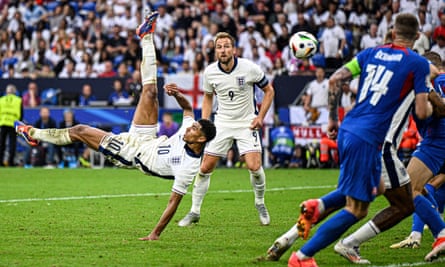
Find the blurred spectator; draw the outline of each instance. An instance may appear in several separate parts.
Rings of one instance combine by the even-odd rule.
[[[20,71],[17,72],[13,64],[8,64],[7,67],[7,71],[3,73],[2,78],[4,79],[21,78],[23,77]]]
[[[73,78],[76,76],[75,69],[75,62],[72,60],[66,59],[65,62],[64,66],[61,72],[59,73],[58,78]]]
[[[266,49],[270,49],[270,46],[274,43],[276,44],[277,37],[275,32],[272,26],[268,24],[265,24],[263,27],[262,34],[264,41],[265,39],[265,44],[264,44]],[[278,50],[278,47],[277,48]]]
[[[55,155],[55,145],[50,143],[44,142],[40,142],[38,146],[34,147],[28,146],[25,152],[25,157],[24,161],[25,165],[25,168],[35,166],[41,166],[45,165],[49,168],[54,168],[56,164]],[[42,129],[57,128],[56,121],[52,118],[50,114],[50,110],[46,107],[41,107],[40,111],[40,115],[39,119],[35,122],[33,124],[34,127]]]
[[[282,26],[282,30],[280,35],[277,35],[277,39],[276,42],[279,50],[283,52],[284,54],[285,50],[289,47],[289,40],[291,36],[286,26]]]
[[[364,32],[365,28],[368,24],[368,15],[369,15],[366,11],[363,3],[359,2],[354,2],[355,7],[351,12],[349,16],[348,23],[352,26],[352,30],[354,34],[354,36],[359,36],[361,32],[362,33]],[[378,25],[376,25],[377,27],[378,29]],[[380,38],[382,38],[381,35]]]
[[[83,147],[82,143],[76,142],[71,144],[62,146],[56,146],[57,153],[59,161],[59,167],[63,168],[64,167],[68,167],[73,168],[77,167],[77,161]],[[63,113],[63,120],[59,123],[58,127],[59,129],[71,127],[80,123],[75,119],[74,112],[70,109],[66,109]]]
[[[117,75],[113,68],[113,62],[111,60],[108,60],[104,61],[104,69],[98,76],[98,77],[103,78],[109,78],[116,77]]]
[[[70,4],[65,4],[63,7],[63,13],[65,17],[65,21],[67,22],[68,33],[70,33],[75,29],[80,29],[82,26],[82,17],[81,17],[77,14],[75,9],[74,6],[69,3]]]
[[[195,39],[191,39],[189,42],[189,44],[185,50],[183,58],[184,61],[189,61],[191,65],[192,63],[195,59],[196,55],[196,53],[198,50],[197,42]]]
[[[112,31],[111,35],[107,38],[106,43],[106,49],[112,58],[114,58],[117,56],[123,55],[125,53],[126,49],[126,40],[125,38],[121,36],[122,31],[122,27],[118,24],[115,24],[112,29]]]
[[[419,37],[415,42],[413,46],[413,50],[417,52],[418,54],[423,55],[425,52],[430,50],[431,46],[431,42],[432,28],[430,24],[426,24],[419,33]]]
[[[37,43],[37,48],[34,52],[32,56],[32,60],[35,62],[36,66],[37,69],[41,69],[44,65],[48,65],[52,68],[59,60],[59,56],[54,53],[53,50],[49,49],[49,45],[45,39],[41,38],[36,41]]]
[[[331,16],[329,16],[326,22],[326,26],[321,35],[320,40],[320,53],[324,55],[326,62],[326,68],[332,69],[336,69],[342,66],[343,58],[343,49],[346,45],[345,32],[342,27],[336,24],[334,18]]]
[[[420,140],[420,136],[417,129],[416,124],[412,116],[410,114],[408,123],[407,128],[403,133],[401,142],[398,151],[399,156],[406,167],[411,157],[412,153],[416,148],[417,145]]]
[[[24,30],[25,24],[22,17],[22,13],[18,10],[14,12],[14,15],[12,19],[10,20],[8,25],[7,26],[7,30],[10,35],[11,35],[16,32],[19,31],[20,28],[23,28]]]
[[[129,39],[131,40],[127,40],[128,49],[124,52],[123,62],[125,62],[132,70],[136,70],[140,67],[138,67],[139,63],[138,63],[142,57],[142,50],[139,44],[139,40],[135,39]]]
[[[269,57],[267,57],[264,53],[260,53],[259,50],[260,49],[256,46],[255,46],[253,47],[252,48],[252,56],[251,60],[259,66],[260,66],[263,71],[267,74],[269,74],[271,73],[273,68],[273,64]]]
[[[344,82],[341,86],[342,93],[340,101],[340,105],[344,110],[344,114],[345,114],[351,110],[355,104],[358,81],[358,80],[359,79],[355,78],[350,82]]]
[[[435,28],[433,34],[432,38],[434,39],[432,40],[437,42],[437,38],[438,40],[439,36],[445,37],[445,12],[440,15],[440,25]]]
[[[274,66],[272,71],[272,75],[275,77],[276,76],[284,75],[289,75],[289,71],[288,70],[284,64],[283,60],[281,58],[277,58],[275,61]]]
[[[40,98],[38,85],[34,82],[33,83],[32,81],[28,83],[28,87],[26,91],[24,92],[22,96],[23,104],[24,107],[35,107],[39,106],[41,102],[41,98]]]
[[[52,78],[56,77],[54,72],[49,64],[43,64],[40,69],[37,73],[37,76],[41,78]]]
[[[16,120],[22,120],[23,116],[23,110],[22,99],[16,95],[16,87],[10,83],[6,88],[5,92],[7,92],[5,96],[0,97],[0,166],[15,166],[15,157],[16,147],[17,133],[16,135],[14,124]],[[4,158],[6,150],[8,153],[8,158],[5,162]],[[8,139],[8,151],[6,148],[7,141]]]
[[[445,4],[443,1],[439,0],[428,0],[427,3],[426,11],[431,15],[431,19],[430,23],[432,24],[433,28],[440,25],[440,19],[439,17],[441,13],[436,11],[443,9],[445,5]]]
[[[316,78],[307,85],[306,90],[306,97],[304,101],[304,108],[309,123],[316,123],[320,119],[325,120],[319,116],[323,115],[327,112],[329,83],[327,78],[325,76],[325,72],[323,68],[319,67],[315,71]]]
[[[311,59],[305,58],[307,59],[302,59],[299,63],[298,68],[298,72],[295,74],[302,75],[315,75],[315,74],[317,67],[312,63]]]
[[[291,129],[287,126],[283,125],[279,125],[271,130],[270,137],[270,142],[271,146],[270,151],[271,162],[274,168],[288,168],[289,164],[294,153],[295,144],[294,135]]]
[[[315,26],[315,27],[319,28],[319,29],[323,27],[323,26],[326,22],[329,15],[329,12],[324,8],[323,3],[316,1],[315,6],[314,4],[315,11],[312,15],[312,17],[311,18]]]
[[[212,23],[209,25],[209,29],[208,31],[203,37],[201,41],[201,49],[202,51],[206,51],[206,48],[209,42],[212,41],[213,43],[214,38],[219,31],[219,27],[218,24]]]
[[[244,17],[245,15],[245,7],[243,3],[245,1],[236,0],[232,0],[231,3],[228,4],[225,9],[225,13],[229,15],[229,16],[233,18],[235,17],[235,13],[239,13],[241,17]]]
[[[331,139],[326,136],[323,136],[320,141],[320,146],[319,151],[320,149],[320,154],[319,158],[320,166],[326,168],[334,168],[338,166],[338,146],[336,141]]]
[[[19,30],[14,33],[13,32],[12,38],[10,41],[9,49],[17,54],[21,54],[22,51],[26,50],[30,50],[31,46],[30,47],[30,42],[26,34],[24,29],[19,29]]]
[[[8,45],[9,45],[10,38],[8,37],[10,36],[8,32],[6,30],[2,29],[0,29],[0,50],[1,52],[5,52],[9,49]]]
[[[177,73],[178,74],[193,74],[193,70],[189,61],[184,60],[182,63],[181,67]]]
[[[115,79],[113,83],[113,90],[114,90],[110,95],[108,99],[108,105],[118,106],[121,105],[131,105],[133,98],[129,96],[128,92],[123,88],[122,82],[118,79]]]
[[[126,81],[125,87],[127,92],[133,97],[133,105],[135,105],[138,103],[141,91],[142,91],[142,86],[141,75],[139,70],[135,70],[132,74],[132,76],[128,79]]]
[[[296,146],[295,144],[294,152],[289,164],[289,168],[299,168],[303,167],[304,162],[303,161],[303,150],[302,146],[297,144]]]
[[[176,21],[175,26],[178,31],[181,32],[185,33],[188,29],[192,27],[192,24],[194,19],[192,15],[192,11],[190,6],[186,6],[183,8],[179,8],[179,7],[175,9],[176,15]]]
[[[98,76],[97,72],[94,70],[93,65],[92,63],[87,63],[86,66],[85,73],[83,73],[79,74],[79,77],[82,78],[97,78]]]
[[[92,30],[91,27],[86,38],[87,42],[87,47],[94,50],[96,53],[96,51],[100,51],[105,49],[105,39],[106,41],[108,36],[104,33],[105,31],[100,18],[96,18],[93,24]]]
[[[288,32],[291,32],[292,27],[290,23],[288,22],[287,15],[283,13],[279,13],[278,15],[277,13],[277,21],[272,24],[274,30],[277,35],[281,35],[283,26],[287,28]]]
[[[317,33],[316,31],[308,21],[308,17],[307,19],[306,16],[303,12],[298,12],[297,15],[297,23],[292,27],[290,32],[291,34],[292,35],[300,31],[305,31],[311,33],[312,33],[315,37]]]
[[[46,11],[40,4],[36,4],[37,1],[31,0],[26,1],[26,6],[24,14],[24,21],[26,26],[28,30],[32,31],[35,27],[36,26],[38,21],[42,19],[46,13]]]
[[[63,13],[63,9],[62,5],[57,5],[53,11],[53,12],[49,14],[49,19],[48,17],[49,22],[49,26],[51,31],[54,32],[56,32],[59,26],[65,18],[65,16]]]
[[[180,56],[182,43],[181,37],[177,34],[175,29],[174,28],[170,28],[166,37],[164,40],[162,48],[162,55],[164,60],[170,61],[176,57]]]
[[[279,18],[277,18],[281,15],[285,15],[285,19],[286,23],[289,23],[289,30],[290,32],[292,23],[288,18],[288,14],[290,13],[285,13],[283,9],[283,3],[280,1],[272,1],[274,2],[270,5],[272,8],[271,12],[268,15],[266,19],[267,24],[266,22],[265,24],[273,25],[273,24],[278,22],[281,23]]]
[[[173,28],[174,22],[173,17],[167,12],[167,8],[166,5],[160,5],[158,8],[159,15],[157,19],[156,26],[156,33],[160,34],[162,36],[169,31],[169,29]]]
[[[128,70],[128,68],[125,62],[122,62],[118,65],[117,69],[117,73],[116,78],[123,79],[127,79],[131,77],[131,75]]]
[[[90,105],[90,101],[95,101],[97,100],[95,95],[93,93],[92,88],[90,84],[85,84],[82,86],[82,90],[80,95],[79,96],[79,106],[86,106]]]
[[[262,36],[259,31],[256,30],[256,26],[254,22],[249,20],[246,24],[246,30],[239,34],[239,40],[238,47],[243,47],[245,51],[248,51],[252,49],[250,40],[252,39],[256,40],[258,46],[264,46],[265,42]]]
[[[377,24],[373,23],[370,25],[369,32],[361,38],[360,47],[361,50],[383,44],[383,39],[377,35],[377,30],[378,28]]]
[[[123,14],[119,17],[116,19],[116,23],[120,25],[123,31],[127,31],[129,30],[133,31],[137,28],[139,23],[138,22],[136,16],[133,16],[131,11],[131,7],[132,6],[129,5],[125,6],[125,10]]]
[[[436,40],[436,44],[433,45],[430,51],[438,53],[443,60],[445,57],[445,36],[439,35],[438,36]]]
[[[282,55],[281,51],[278,48],[277,44],[274,42],[273,42],[268,46],[266,47],[268,48],[265,53],[265,54],[271,61],[273,64],[279,57],[281,60]]]
[[[92,59],[91,55],[87,52],[86,52],[84,53],[83,53],[80,59],[81,60],[76,60],[75,71],[75,77],[85,77],[86,73],[87,66],[88,64],[92,65]]]
[[[394,23],[393,18],[393,13],[391,9],[387,9],[385,12],[383,17],[379,24],[377,34],[379,37],[383,38],[385,37],[388,30],[393,24]]]
[[[260,0],[261,1],[254,1],[248,4],[247,3],[247,7],[248,15],[249,13],[248,19],[256,23],[265,24],[266,22],[267,17],[269,16],[271,11],[264,1]]]
[[[210,13],[210,20],[211,22],[219,25],[222,24],[223,20],[224,11],[224,7],[222,3],[216,2],[215,5],[215,9],[214,11]]]
[[[164,135],[165,135],[168,137],[169,137],[176,133],[176,131],[179,129],[179,125],[173,120],[173,116],[172,114],[168,112],[164,112],[162,116],[162,121],[160,125],[159,133],[158,134],[159,136]]]

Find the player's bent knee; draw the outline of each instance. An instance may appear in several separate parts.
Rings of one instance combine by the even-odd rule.
[[[69,129],[70,136],[82,136],[89,127],[90,129],[90,126],[82,124],[79,124],[74,126]]]
[[[151,99],[157,99],[158,95],[158,93],[157,89],[155,85],[146,85],[144,88],[142,93],[142,97],[143,97]]]

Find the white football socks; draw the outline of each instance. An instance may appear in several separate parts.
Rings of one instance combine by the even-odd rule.
[[[369,240],[374,237],[380,233],[380,229],[376,226],[372,220],[370,220],[365,224],[353,233],[345,238],[343,241],[343,244],[349,247],[354,247],[359,246],[364,242]]]
[[[209,188],[210,180],[211,173],[206,174],[199,172],[195,180],[193,189],[192,194],[192,203],[191,212],[195,213],[196,214],[200,214],[200,210],[205,196]]]
[[[140,69],[141,74],[142,84],[152,84],[156,83],[157,79],[157,68],[156,53],[153,41],[153,34],[148,34],[144,36],[141,42],[143,56]]]
[[[57,129],[53,128],[49,129],[43,129],[31,128],[29,132],[29,135],[33,138],[42,141],[58,145],[65,145],[70,144],[73,142],[72,141],[69,134],[69,130],[68,128],[62,129]]]
[[[255,198],[255,205],[264,204],[264,197],[266,184],[265,179],[266,179],[263,167],[261,167],[256,171],[250,171],[249,169],[251,183],[254,190]]]

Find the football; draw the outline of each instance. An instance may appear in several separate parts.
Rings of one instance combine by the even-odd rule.
[[[303,31],[299,31],[292,35],[289,41],[289,46],[291,51],[295,57],[301,59],[308,58],[312,56],[316,53],[318,44],[317,40],[311,33]]]

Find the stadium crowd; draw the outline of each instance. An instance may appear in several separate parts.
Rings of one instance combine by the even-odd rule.
[[[109,0],[85,1],[2,0],[0,4],[0,73],[3,78],[49,77],[70,78],[130,77],[138,69],[141,49],[135,30],[142,20],[144,10],[158,10],[160,14],[155,39],[159,62],[159,74],[182,72],[199,73],[210,63],[214,61],[214,49],[213,38],[218,31],[226,31],[235,36],[239,48],[238,55],[253,60],[269,75],[313,74],[313,65],[334,69],[364,48],[380,44],[396,15],[401,12],[415,13],[420,21],[422,36],[414,48],[421,53],[428,50],[436,51],[445,59],[445,17],[442,13],[445,2],[436,0],[398,0],[360,1],[349,0],[327,1],[308,0],[302,1],[259,0],[173,1]],[[312,33],[320,39],[319,53],[308,62],[298,60],[291,56],[287,47],[288,40],[293,33],[302,30]]]
[[[403,11],[418,15],[421,34],[414,48],[421,54],[427,51],[435,51],[445,58],[445,2],[437,0],[390,0],[368,1],[342,0],[334,1],[319,0],[291,1],[273,0],[240,0],[188,1],[157,0],[146,1],[138,0],[58,1],[28,0],[0,0],[0,74],[2,78],[93,78],[114,78],[113,89],[107,102],[111,105],[120,102],[136,105],[137,101],[132,92],[140,89],[140,74],[138,70],[142,56],[139,37],[135,33],[137,26],[141,23],[146,12],[156,10],[160,13],[154,37],[158,62],[158,75],[177,73],[201,73],[214,59],[214,37],[217,32],[225,31],[236,37],[238,57],[247,58],[258,64],[270,79],[277,75],[315,75],[317,69],[324,69],[329,73],[363,49],[383,43],[384,37],[393,24],[395,16]],[[309,60],[300,60],[292,56],[288,48],[288,42],[291,35],[299,31],[307,31],[315,35],[320,40],[318,53]],[[17,94],[22,95],[24,107],[36,107],[44,103],[43,90],[32,79],[26,88],[17,88]],[[89,83],[78,89],[81,96],[77,103],[81,106],[95,100],[94,91]]]

